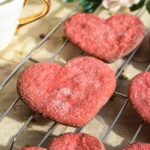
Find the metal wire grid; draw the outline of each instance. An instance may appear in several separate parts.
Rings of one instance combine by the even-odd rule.
[[[74,12],[62,20],[46,35],[44,39],[33,48],[28,54],[14,69],[5,79],[0,85],[0,92],[14,76],[28,61],[33,61],[31,62],[37,63],[38,61],[32,58],[31,58],[33,53],[43,45],[57,30],[68,18],[74,14]],[[119,119],[121,115],[125,109],[128,103],[128,96],[122,93],[116,91],[114,94],[122,97],[125,99],[124,103],[117,115],[114,119],[111,125],[104,136],[101,140],[104,141],[116,124]],[[11,145],[10,150],[12,150],[16,141],[19,137],[20,135],[23,131],[27,127],[34,117],[34,114],[31,114],[27,120],[18,132],[14,137]],[[119,78],[126,67],[130,62],[136,53],[138,49],[137,47],[130,55],[120,68],[119,68],[117,73],[116,76],[117,80]],[[49,128],[47,132],[38,145],[38,146],[42,146],[42,145],[45,141],[48,138],[58,125],[59,123],[54,122],[52,126]],[[19,96],[18,96],[3,114],[0,115],[0,121],[7,115],[19,100],[20,99]],[[65,46],[70,42],[66,39],[62,45],[58,48],[54,54],[54,55],[49,59],[54,60],[56,56],[58,56],[59,53],[62,52],[65,47]],[[136,139],[142,128],[144,124],[144,122],[142,121],[134,135],[131,141],[132,144]],[[81,132],[83,128],[77,128],[75,132],[77,133]],[[143,10],[144,9],[140,9],[136,14],[137,15],[141,14]],[[150,69],[150,63],[145,70],[145,71],[149,71]],[[94,12],[96,13],[100,7]],[[81,56],[83,54],[82,52]]]

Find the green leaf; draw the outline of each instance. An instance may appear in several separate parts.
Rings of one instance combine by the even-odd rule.
[[[150,0],[149,0],[146,5],[146,8],[149,13],[150,13]]]
[[[87,12],[93,7],[94,3],[92,2],[90,2],[86,0],[80,0],[80,4],[82,7],[84,12],[85,11],[86,12],[87,10]]]
[[[141,0],[138,4],[135,4],[130,7],[131,12],[132,11],[135,11],[144,6],[145,2],[145,0]]]
[[[94,12],[99,5],[100,7],[100,5],[102,2],[102,0],[64,0],[62,1],[67,3],[68,1],[68,3],[73,2],[79,1],[80,3],[81,8],[82,6],[83,12]]]
[[[82,7],[84,12],[94,12],[99,5],[101,4],[102,0],[80,0],[80,4]]]

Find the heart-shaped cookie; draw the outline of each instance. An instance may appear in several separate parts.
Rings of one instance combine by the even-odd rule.
[[[92,136],[84,133],[80,133],[76,134],[72,133],[66,133],[68,134],[64,134],[56,138],[51,142],[50,143],[48,147],[48,150],[105,150],[104,146],[99,140]],[[45,149],[33,147],[29,148],[24,148],[20,150],[45,150]]]
[[[84,133],[80,133],[76,134],[72,133],[66,133],[68,134],[64,134],[54,139],[49,145],[48,150],[105,150],[104,146],[99,140],[92,136]]]
[[[69,40],[81,49],[86,52],[102,60],[109,62],[111,62],[128,54],[132,51],[140,44],[143,39],[145,35],[145,28],[143,24],[139,19],[138,17],[130,15],[125,14],[121,14],[115,15],[107,20],[103,20],[93,14],[78,13],[78,14],[73,15],[65,24],[65,33]]]
[[[33,110],[38,112],[42,114],[50,119],[63,124],[71,126],[79,127],[83,126],[89,122],[103,106],[107,102],[114,92],[116,85],[116,81],[115,76],[112,70],[108,66],[108,65],[101,61],[95,58],[91,57],[79,57],[72,60],[64,67],[55,64],[43,63],[36,64],[24,70],[19,78],[17,86],[18,91],[20,96]]]
[[[149,123],[150,123],[150,72],[144,72],[146,73],[141,73],[132,79],[132,80],[129,86],[129,99],[131,102],[133,106],[138,113],[143,119],[145,121]]]

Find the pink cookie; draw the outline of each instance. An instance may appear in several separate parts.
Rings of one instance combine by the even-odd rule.
[[[82,133],[76,134],[71,133],[69,134],[65,134],[58,137],[53,140],[49,145],[49,146],[48,150],[105,150],[104,146],[103,145],[99,140],[94,137],[87,134]]]
[[[65,24],[65,32],[70,41],[84,51],[100,59],[109,62],[111,62],[128,54],[131,52],[140,44],[144,37],[145,33],[145,28],[143,24],[139,19],[138,17],[130,15],[124,14],[115,15],[107,20],[103,20],[95,15],[93,14],[78,13],[78,14],[73,15]]]
[[[138,113],[143,119],[145,121],[149,123],[150,123],[150,72],[144,72],[146,73],[141,73],[132,79],[132,80],[129,86],[129,99],[131,102],[133,106]]]
[[[138,142],[139,143],[132,144],[123,149],[124,150],[150,150],[150,144],[146,143],[142,143]]]
[[[55,121],[66,125],[78,127],[82,127],[95,117],[96,113],[100,110],[113,94],[115,90],[116,85],[116,81],[115,76],[113,72],[108,65],[101,61],[95,58],[91,57],[79,57],[72,60],[64,67],[55,64],[41,63],[36,64],[24,70],[21,74],[18,81],[17,87],[19,94],[23,101],[29,105],[33,111],[36,111],[44,115],[43,116]]]

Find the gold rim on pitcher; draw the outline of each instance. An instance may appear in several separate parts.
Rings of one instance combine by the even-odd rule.
[[[42,12],[38,12],[40,13],[24,18],[21,18],[19,22],[20,22],[19,25],[19,27],[21,27],[32,22],[37,20],[43,17],[49,12],[51,5],[51,1],[49,0],[42,0],[43,2],[44,7],[43,8],[41,11]],[[29,0],[25,0],[24,5],[26,5]]]

